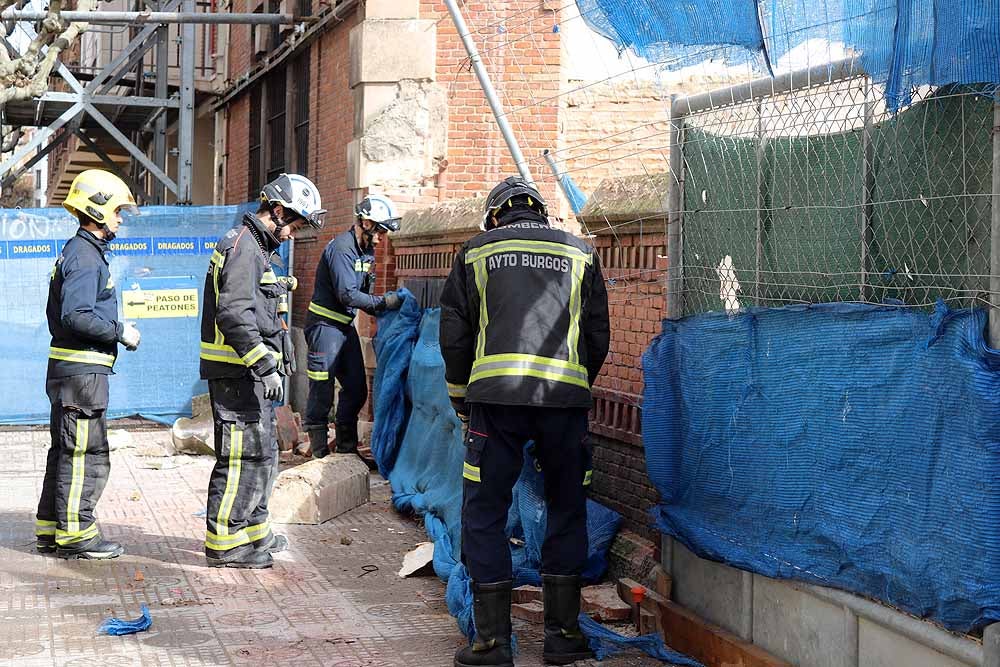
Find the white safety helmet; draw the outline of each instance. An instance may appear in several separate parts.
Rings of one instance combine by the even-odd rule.
[[[395,205],[387,196],[376,194],[372,194],[365,197],[356,207],[356,213],[359,219],[371,220],[379,230],[387,232],[397,232],[400,227],[400,218]]]
[[[323,217],[326,212],[322,207],[320,195],[315,185],[307,178],[297,174],[290,174],[282,173],[279,177],[264,186],[260,195],[262,201],[271,204],[280,204],[285,208],[296,213],[306,220],[308,224],[317,229],[323,226]]]

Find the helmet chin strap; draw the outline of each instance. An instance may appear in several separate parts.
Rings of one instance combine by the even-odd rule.
[[[108,242],[113,241],[116,237],[116,233],[111,230],[106,224],[102,223],[98,223],[98,227],[102,230],[103,234],[103,239]]]

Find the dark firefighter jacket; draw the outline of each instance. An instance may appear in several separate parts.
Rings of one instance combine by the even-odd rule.
[[[279,313],[279,302],[287,296],[287,288],[279,282],[271,266],[272,255],[279,245],[278,241],[253,214],[247,213],[240,225],[230,230],[221,238],[212,254],[205,283],[203,315],[201,325],[200,371],[203,379],[237,378],[245,376],[249,370],[258,378],[276,371],[287,375],[293,358],[291,343],[285,323]]]
[[[308,309],[310,314],[307,320],[307,326],[317,322],[323,322],[350,325],[359,309],[373,315],[385,309],[384,297],[370,295],[375,279],[373,248],[361,248],[352,227],[327,243],[317,268],[313,297]]]
[[[509,224],[480,234],[464,244],[456,259],[441,296],[440,342],[450,397],[456,402],[555,407],[591,407],[591,389],[608,352],[610,338],[607,293],[596,252],[588,244],[563,231],[551,228],[542,217],[526,211]]]
[[[111,374],[117,353],[117,342],[123,327],[117,320],[118,312],[116,290],[110,274],[107,243],[81,227],[75,236],[66,243],[51,273],[46,315],[52,339],[49,353],[48,378],[56,378],[89,373]]]

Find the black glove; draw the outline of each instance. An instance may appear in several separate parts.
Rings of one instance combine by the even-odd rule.
[[[403,302],[403,298],[399,295],[398,291],[393,291],[391,292],[387,292],[384,296],[386,310],[398,310],[401,306]]]
[[[469,417],[469,410],[464,398],[458,398],[450,397],[450,399],[452,406],[460,420],[468,423]]]
[[[261,378],[264,385],[264,397],[269,400],[276,401],[281,401],[283,396],[283,384],[281,375],[276,371]]]

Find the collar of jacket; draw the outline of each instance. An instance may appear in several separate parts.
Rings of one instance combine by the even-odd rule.
[[[548,218],[530,209],[522,209],[505,217],[501,224],[499,224],[493,229],[498,229],[520,223],[529,222],[531,223],[549,225]]]
[[[261,220],[253,213],[248,212],[244,214],[243,223],[250,229],[261,248],[263,252],[268,254],[277,250],[280,245],[280,241],[276,238],[272,232],[268,230]]]
[[[77,231],[76,236],[80,237],[98,249],[103,257],[108,250],[108,243],[105,239],[97,237],[94,233],[80,226]]]

